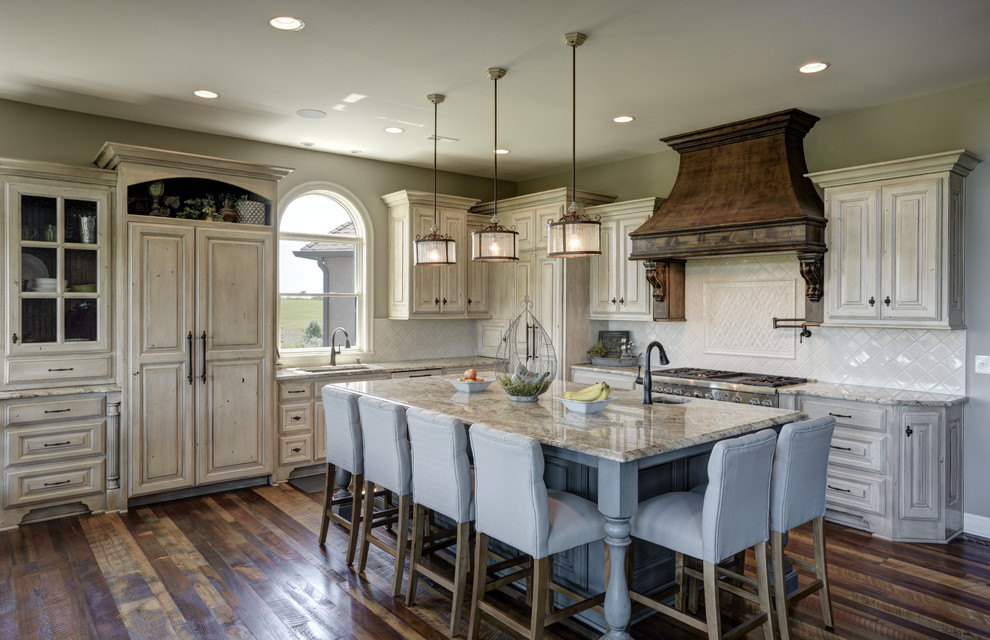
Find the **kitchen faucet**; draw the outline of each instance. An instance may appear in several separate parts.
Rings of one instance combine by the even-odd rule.
[[[653,348],[656,347],[659,353],[659,364],[664,365],[669,364],[669,360],[662,345],[659,341],[652,341],[647,347],[645,355],[645,372],[642,377],[643,389],[643,404],[653,404],[652,395],[652,376],[650,362],[651,353]]]
[[[335,340],[337,332],[343,332],[345,339],[345,348],[351,348],[347,331],[342,327],[338,327],[333,330],[330,339],[331,352],[330,359],[330,366],[336,366],[336,356],[339,351],[339,347],[336,347]]]

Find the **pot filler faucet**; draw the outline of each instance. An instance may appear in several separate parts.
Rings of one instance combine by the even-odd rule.
[[[339,351],[339,347],[336,347],[335,342],[336,334],[339,332],[343,332],[345,339],[345,348],[350,348],[351,346],[349,341],[349,337],[346,330],[342,327],[338,327],[333,330],[330,339],[331,352],[330,359],[330,366],[336,366],[336,356]],[[661,352],[662,354],[662,347]]]
[[[659,364],[664,365],[669,364],[669,360],[662,345],[659,341],[652,341],[647,347],[645,357],[645,371],[642,377],[643,391],[643,399],[642,404],[653,404],[652,395],[652,377],[650,361],[651,361],[651,353],[654,347],[657,348],[659,356]]]

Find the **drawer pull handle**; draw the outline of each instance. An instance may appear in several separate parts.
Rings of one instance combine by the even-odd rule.
[[[71,445],[71,441],[65,441],[63,442],[49,443],[45,443],[44,442],[43,447],[47,448],[50,447],[58,447],[67,445]]]
[[[829,489],[833,490],[847,493],[851,493],[851,490],[837,487],[831,485],[827,485]]]
[[[853,417],[850,415],[846,415],[834,413],[830,412],[829,414],[830,416],[838,418],[850,419]]]
[[[421,374],[412,374],[408,376],[409,378],[428,377],[432,376],[434,374],[428,373],[425,373]]]
[[[70,412],[72,408],[63,408],[65,409],[51,410],[45,410],[44,413],[47,414],[57,413]]]
[[[292,416],[291,419],[293,421],[298,421],[302,419],[302,417],[298,415],[294,415],[296,416]]]
[[[42,485],[46,487],[62,485],[67,484],[71,482],[71,480],[61,480],[63,481],[50,482],[46,482]]]
[[[299,447],[295,447],[290,450],[294,453],[298,453],[301,452],[301,448]]]
[[[73,366],[68,368],[49,368],[48,371],[51,372],[73,371],[74,370]]]
[[[839,450],[844,451],[852,451],[852,447],[842,447],[831,445],[831,449]]]
[[[303,389],[299,389],[301,390],[290,390],[286,393],[292,394],[303,393],[307,390]]]

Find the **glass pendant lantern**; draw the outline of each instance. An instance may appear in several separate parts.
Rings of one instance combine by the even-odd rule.
[[[417,235],[414,241],[413,264],[417,266],[422,265],[447,266],[456,264],[456,244],[453,238],[438,233],[437,217],[437,118],[438,104],[444,101],[445,96],[438,94],[431,94],[426,97],[434,104],[434,133],[433,137],[434,147],[434,187],[433,224],[428,235],[422,236]]]
[[[576,200],[576,48],[586,40],[585,34],[575,32],[564,35],[564,42],[572,48],[572,175],[571,202],[565,214],[557,221],[548,222],[548,240],[547,255],[551,257],[564,258],[594,256],[601,254],[601,225],[599,219],[593,219],[583,214]]]
[[[472,233],[472,260],[476,262],[507,262],[518,261],[518,233],[512,228],[507,228],[499,224],[497,209],[497,182],[498,146],[497,123],[497,82],[508,72],[503,68],[489,68],[486,76],[494,81],[494,112],[495,128],[493,152],[494,158],[494,182],[493,213],[490,224]]]

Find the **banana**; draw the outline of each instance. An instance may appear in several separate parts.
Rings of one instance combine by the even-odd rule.
[[[610,391],[609,385],[605,382],[601,382],[576,392],[564,392],[565,399],[588,402],[607,398]]]

